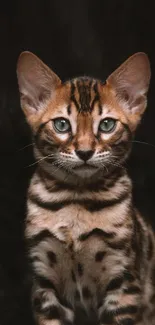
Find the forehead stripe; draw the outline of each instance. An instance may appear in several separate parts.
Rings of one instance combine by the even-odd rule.
[[[71,113],[71,105],[68,105],[67,110],[68,115],[72,114]]]
[[[87,85],[85,82],[85,80],[79,79],[81,80],[77,80],[77,87],[79,94],[80,110],[81,111],[86,112],[90,112],[91,110],[90,106],[91,98],[91,91],[92,81],[91,79]]]
[[[98,91],[98,87],[96,86],[98,86],[97,82],[95,83],[93,88],[96,95],[96,97],[98,101],[99,105],[98,104],[99,111],[99,115],[102,115],[102,106],[100,102],[100,96]]]
[[[76,99],[74,94],[75,92],[75,86],[72,80],[71,83],[71,92],[70,96],[71,102],[72,100],[75,105],[78,111],[79,111],[80,108],[78,103]]]
[[[97,87],[97,83],[96,81],[93,87],[93,91],[94,89],[95,96],[92,102],[91,106],[91,110],[95,109],[94,108],[95,103],[98,102],[99,102],[100,97],[99,94]]]
[[[99,114],[100,116],[102,113],[102,107],[100,101],[100,95],[98,89],[98,81],[93,81],[95,80],[86,77],[82,77],[77,79],[72,81],[73,80],[70,81],[71,87],[71,91],[70,98],[73,102],[79,112],[87,112],[91,113],[94,108],[95,103],[98,102],[98,106]],[[75,95],[78,91],[78,100],[77,100]]]

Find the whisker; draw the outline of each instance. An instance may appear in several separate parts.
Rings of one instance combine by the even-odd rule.
[[[112,165],[120,168],[124,169],[126,168],[117,161],[112,159],[117,158],[117,156],[111,156],[110,158],[109,156],[108,163]]]
[[[31,143],[17,150],[18,152],[23,150],[29,147],[34,145],[34,143]]]
[[[142,141],[137,140],[133,140],[132,142],[131,140],[131,143],[135,143],[147,145],[155,148],[155,145],[153,144]]]
[[[55,154],[50,154],[46,156],[41,158],[33,163],[25,167],[26,168],[31,167],[35,165],[49,157],[51,157],[51,159],[54,155]]]
[[[120,168],[125,169],[124,166],[121,165],[117,163],[115,163],[111,161],[110,163],[109,161],[109,164]]]
[[[106,169],[106,170],[108,174],[108,167],[104,164],[101,162],[101,166]]]
[[[73,173],[72,168],[70,168],[72,165],[73,164],[69,162],[69,164],[67,163],[66,165],[66,162],[59,159],[57,161],[52,163],[52,165],[53,165],[57,164],[58,165],[56,170],[54,171],[57,172],[60,168],[64,168],[67,173],[67,175],[65,175],[64,180],[64,181],[68,179],[69,175]]]

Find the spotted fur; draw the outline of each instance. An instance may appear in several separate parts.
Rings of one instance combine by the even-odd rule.
[[[46,325],[98,324],[103,325],[155,325],[155,281],[154,277],[155,263],[155,244],[154,235],[149,225],[145,223],[133,205],[132,198],[132,185],[125,169],[124,164],[130,152],[132,140],[137,126],[146,107],[146,94],[148,89],[150,77],[150,70],[148,58],[144,53],[138,53],[131,57],[108,78],[105,83],[89,78],[84,77],[75,79],[62,84],[58,77],[34,55],[25,51],[19,58],[17,70],[18,79],[21,96],[21,105],[32,130],[32,135],[34,139],[34,151],[38,165],[37,169],[31,181],[28,193],[26,228],[25,233],[33,283],[32,290],[32,305],[37,324]],[[65,132],[57,132],[54,126],[54,122],[56,118],[66,119],[70,124],[70,128]],[[115,127],[109,132],[102,132],[100,128],[101,121],[110,118],[115,121]]]

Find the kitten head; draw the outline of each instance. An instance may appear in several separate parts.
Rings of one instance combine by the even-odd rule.
[[[29,52],[23,52],[18,59],[17,70],[18,81],[21,98],[21,106],[24,112],[33,134],[35,143],[34,147],[36,157],[42,167],[53,173],[69,173],[84,179],[91,176],[111,169],[122,164],[128,156],[131,146],[132,137],[146,107],[147,100],[146,95],[148,90],[150,78],[150,67],[147,55],[143,53],[137,53],[131,57],[126,61],[109,76],[104,84],[100,81],[85,77],[79,78],[63,83],[60,81],[59,77],[38,58],[33,54]]]

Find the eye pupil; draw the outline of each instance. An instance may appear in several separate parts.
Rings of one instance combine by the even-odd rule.
[[[65,121],[62,120],[60,123],[61,128],[65,127]]]
[[[100,122],[99,129],[101,132],[107,133],[113,131],[116,125],[116,120],[115,120],[111,118],[107,118],[105,119]]]

